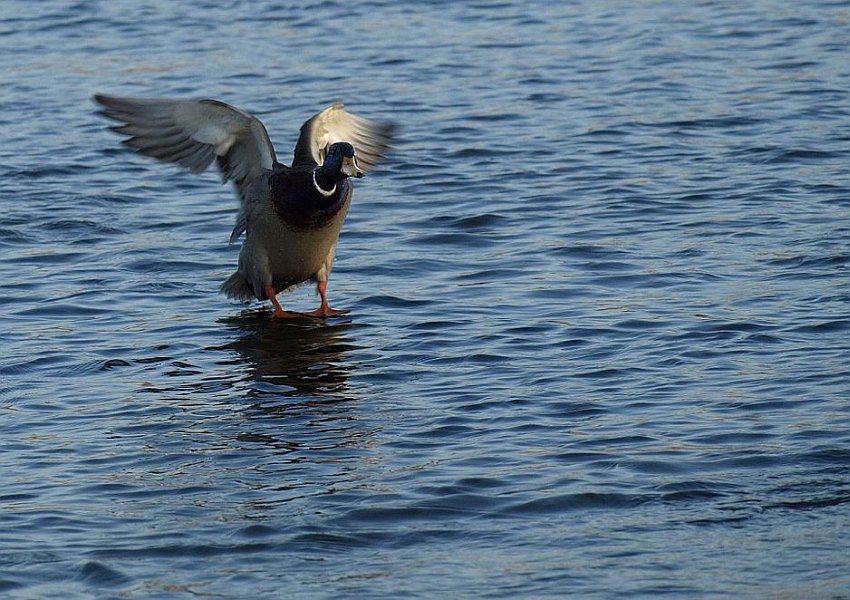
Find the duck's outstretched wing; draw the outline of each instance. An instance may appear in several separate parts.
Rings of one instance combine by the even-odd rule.
[[[215,100],[193,100],[116,97],[96,94],[93,99],[104,107],[100,114],[123,124],[110,127],[116,132],[127,136],[122,143],[142,154],[167,162],[176,163],[195,172],[204,171],[215,159],[224,179],[234,181],[241,197],[246,184],[274,166],[276,161],[275,153],[264,125],[255,117],[232,106]]]
[[[394,132],[394,125],[387,123],[379,123],[347,112],[340,102],[321,111],[302,125],[299,138],[294,153],[293,167],[322,164],[329,146],[335,142],[347,142],[354,145],[358,163],[364,170],[369,171],[383,158],[387,151]]]

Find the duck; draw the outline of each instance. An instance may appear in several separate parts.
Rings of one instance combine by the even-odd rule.
[[[97,94],[92,98],[101,108],[98,114],[118,123],[109,128],[124,137],[122,144],[143,155],[183,167],[194,173],[202,173],[215,161],[224,182],[231,181],[240,203],[230,240],[233,244],[244,234],[236,271],[222,283],[219,290],[229,298],[244,302],[270,300],[276,318],[313,317],[324,319],[351,312],[330,307],[327,289],[341,230],[353,196],[353,179],[362,178],[386,157],[396,127],[391,123],[374,121],[347,111],[343,103],[334,103],[302,123],[290,166],[279,163],[265,125],[256,117],[236,107],[214,99],[191,100],[187,99],[123,97]],[[277,296],[311,280],[316,286],[321,306],[304,314],[283,309]]]

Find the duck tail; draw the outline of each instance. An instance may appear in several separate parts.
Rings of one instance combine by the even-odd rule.
[[[252,300],[255,296],[252,287],[241,273],[237,271],[228,277],[220,286],[220,291],[228,297],[235,300],[246,301]]]

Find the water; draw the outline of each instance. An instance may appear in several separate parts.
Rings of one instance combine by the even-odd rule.
[[[32,2],[6,0],[0,8],[0,171],[2,175],[0,371],[0,591],[8,598],[488,597],[675,598],[850,598],[850,407],[850,321],[849,2],[669,2],[310,2],[306,3]],[[126,153],[94,113],[94,93],[219,97],[262,117],[282,158],[290,156],[300,122],[330,102],[345,99],[353,111],[403,126],[391,161],[358,185],[329,288],[332,303],[352,315],[322,322],[274,322],[266,306],[231,304],[216,289],[234,267],[239,248],[227,244],[236,201],[212,172],[200,178]],[[312,310],[319,302],[308,286],[281,298],[289,309]]]

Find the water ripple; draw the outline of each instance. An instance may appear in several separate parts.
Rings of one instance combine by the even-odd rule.
[[[3,279],[0,375],[0,444],[5,476],[0,488],[0,590],[11,597],[281,595],[312,597],[562,596],[565,588],[578,597],[844,597],[850,584],[845,566],[848,492],[848,267],[847,68],[843,2],[669,5],[588,3],[310,2],[297,7],[164,3],[46,4],[41,11],[12,0],[0,21],[4,203],[0,240]],[[236,201],[214,173],[197,176],[133,156],[105,129],[89,98],[94,92],[220,98],[260,115],[285,161],[303,120],[324,104],[343,99],[353,111],[401,124],[392,157],[359,185],[340,243],[330,288],[333,303],[353,311],[341,319],[277,322],[266,305],[229,303],[216,289],[237,263],[238,245],[227,245]],[[314,309],[318,299],[308,285],[283,298],[295,310]]]

